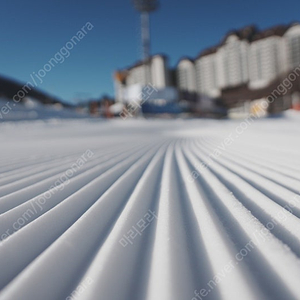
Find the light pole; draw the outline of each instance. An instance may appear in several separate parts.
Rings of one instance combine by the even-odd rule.
[[[149,14],[154,11],[158,9],[158,0],[133,0],[133,4],[136,10],[140,12],[141,16],[141,33],[142,41],[143,55],[143,59],[145,66],[145,85],[149,84],[151,80],[150,78],[150,74],[149,70],[150,66],[149,64],[150,60],[150,31]]]

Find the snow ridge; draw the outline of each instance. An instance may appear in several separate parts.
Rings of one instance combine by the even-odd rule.
[[[286,118],[282,120],[259,120],[229,145],[220,147],[229,132],[234,132],[238,123],[226,121],[158,121],[98,122],[83,120],[55,123],[20,123],[14,126],[2,125],[0,136],[3,142],[0,168],[0,300],[79,299],[124,300],[237,299],[300,299],[300,199],[299,120]],[[216,156],[215,149],[221,151]]]

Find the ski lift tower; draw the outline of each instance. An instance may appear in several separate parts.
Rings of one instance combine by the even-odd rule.
[[[149,14],[154,11],[158,9],[158,0],[132,0],[134,6],[136,10],[140,12],[141,16],[141,34],[142,40],[143,56],[143,60],[145,64],[146,85],[150,83],[149,65],[150,59],[150,33]]]

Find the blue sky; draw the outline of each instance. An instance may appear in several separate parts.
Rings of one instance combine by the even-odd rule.
[[[37,72],[89,21],[94,27],[70,52],[70,56],[61,64],[56,65],[43,79],[43,83],[38,85],[39,88],[66,101],[73,102],[81,98],[99,97],[103,94],[113,95],[113,87],[112,74],[115,69],[129,66],[141,57],[139,17],[132,7],[130,0],[76,0],[54,0],[48,1],[26,0],[3,0],[1,4],[0,15],[1,28],[0,33],[1,47],[0,54],[0,74],[25,82],[30,81],[32,72]],[[152,14],[151,20],[152,48],[152,53],[165,53],[169,55],[171,66],[175,65],[180,57],[186,55],[194,57],[202,50],[217,43],[228,30],[251,24],[255,24],[263,29],[277,24],[300,20],[299,14],[300,8],[299,0],[274,1],[268,0],[259,1],[223,0],[202,1],[198,0],[160,0],[160,10]]]

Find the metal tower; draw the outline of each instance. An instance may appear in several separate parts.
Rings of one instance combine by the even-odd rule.
[[[149,59],[150,55],[150,35],[149,16],[150,12],[152,12],[158,9],[158,0],[132,0],[134,5],[135,9],[141,13],[141,26],[142,42],[143,54],[143,58],[146,63]]]

